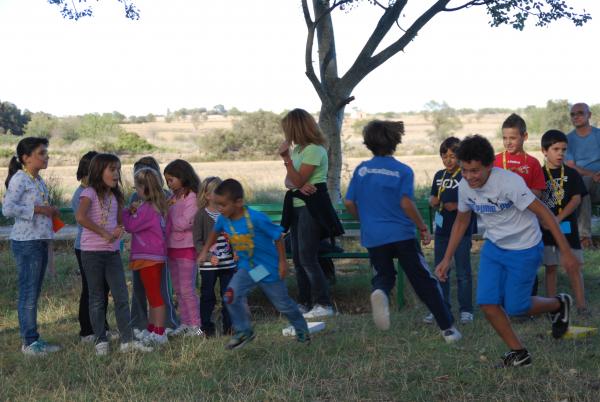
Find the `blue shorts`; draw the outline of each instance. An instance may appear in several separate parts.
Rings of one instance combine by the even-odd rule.
[[[531,307],[531,294],[537,271],[542,259],[543,249],[543,242],[530,248],[522,250],[508,250],[500,248],[487,239],[481,251],[477,291],[477,304],[482,305],[486,304],[497,305],[502,305],[508,315],[520,315],[526,313]]]

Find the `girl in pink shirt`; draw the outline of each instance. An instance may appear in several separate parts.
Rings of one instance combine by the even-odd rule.
[[[150,306],[146,341],[155,344],[163,344],[168,341],[165,332],[166,307],[161,294],[161,278],[166,259],[166,243],[165,238],[167,203],[159,174],[153,168],[141,168],[136,173],[134,179],[136,192],[141,202],[135,202],[127,209],[123,209],[123,223],[126,231],[132,234],[129,269],[138,271]]]
[[[107,282],[114,300],[116,321],[119,329],[121,342],[120,352],[137,351],[148,352],[153,349],[133,340],[133,334],[131,325],[128,294],[119,248],[119,240],[123,233],[120,210],[124,203],[124,199],[120,186],[120,161],[117,156],[110,154],[97,154],[90,162],[88,181],[88,187],[81,192],[79,205],[76,215],[76,220],[83,227],[80,246],[82,265],[88,282],[90,319],[94,333],[96,355],[103,356],[109,353],[109,345],[105,325],[106,307],[104,303],[104,283]]]
[[[166,227],[168,266],[169,265],[173,286],[179,302],[181,325],[173,331],[172,335],[184,334],[189,336],[202,335],[199,308],[199,301],[195,288],[197,274],[196,265],[196,252],[194,247],[192,229],[195,216],[197,212],[196,196],[199,187],[200,181],[193,168],[187,161],[177,159],[168,164],[163,171],[168,186],[173,194],[168,201],[169,206]]]

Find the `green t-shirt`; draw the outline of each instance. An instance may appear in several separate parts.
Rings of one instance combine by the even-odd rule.
[[[292,152],[291,158],[295,170],[299,172],[301,164],[314,165],[315,169],[309,178],[308,183],[314,184],[327,182],[328,162],[327,151],[322,145],[310,144],[304,147],[295,146]],[[300,207],[306,205],[302,200],[295,198],[293,202],[294,207]]]

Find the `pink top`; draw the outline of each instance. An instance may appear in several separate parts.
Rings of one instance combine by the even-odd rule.
[[[129,209],[123,209],[122,213],[124,226],[126,231],[132,234],[130,258],[130,261],[139,260],[165,261],[166,251],[165,228],[165,221],[150,203],[144,202],[139,206],[134,214],[130,214]]]
[[[167,243],[168,248],[194,248],[192,230],[194,219],[198,209],[197,205],[195,192],[190,191],[186,196],[180,199],[176,200],[174,195],[169,200],[170,204],[167,219],[166,229]]]
[[[91,203],[88,213],[88,217],[96,224],[102,227],[111,233],[117,228],[117,216],[119,208],[116,197],[111,193],[105,196],[101,203],[96,192],[92,187],[87,187],[80,193],[80,201],[83,197],[90,199]],[[81,251],[118,251],[120,245],[119,240],[109,243],[98,234],[84,227],[82,230],[81,241]]]

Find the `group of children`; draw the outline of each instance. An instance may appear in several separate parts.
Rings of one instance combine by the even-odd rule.
[[[451,260],[455,260],[460,318],[463,325],[473,321],[472,285],[470,260],[471,236],[478,227],[473,211],[479,216],[485,230],[478,277],[477,302],[490,323],[510,349],[502,359],[502,367],[530,365],[531,357],[510,325],[509,315],[534,315],[548,312],[552,319],[552,333],[555,338],[563,337],[570,324],[571,296],[556,292],[556,271],[560,259],[568,274],[580,313],[587,313],[580,265],[582,261],[575,211],[585,191],[577,172],[563,164],[567,141],[565,134],[553,129],[542,136],[542,150],[546,159],[544,168],[522,148],[527,136],[524,120],[513,114],[502,124],[505,151],[495,156],[490,141],[476,134],[461,141],[450,137],[441,144],[440,153],[445,168],[436,173],[431,190],[430,204],[435,210],[435,276],[430,272],[417,240],[415,226],[424,245],[432,238],[413,201],[414,176],[411,168],[392,157],[404,131],[402,123],[372,120],[363,130],[364,143],[375,156],[355,169],[345,200],[346,209],[361,220],[361,244],[367,249],[374,272],[371,299],[374,322],[383,331],[390,327],[389,298],[397,277],[393,259],[398,259],[416,293],[432,313],[424,321],[436,321],[447,343],[462,339],[452,315],[448,277]],[[211,317],[217,300],[214,291],[217,279],[224,307],[222,311],[223,333],[233,335],[226,348],[240,348],[255,337],[247,307],[247,295],[257,285],[293,326],[298,342],[310,342],[308,326],[297,304],[289,297],[284,280],[287,270],[283,230],[263,214],[245,206],[243,188],[237,180],[209,177],[201,182],[191,165],[182,159],[170,162],[162,172],[169,190],[165,190],[157,161],[148,156],[134,164],[135,193],[126,207],[122,190],[120,161],[115,155],[90,152],[82,157],[76,177],[82,182],[72,199],[80,229],[75,247],[82,275],[82,291],[79,315],[82,341],[94,341],[97,355],[108,354],[110,333],[106,319],[107,293],[112,292],[122,351],[147,351],[168,341],[167,334],[194,336],[214,336],[217,331]],[[3,213],[16,219],[11,237],[19,271],[19,318],[24,353],[34,355],[59,350],[38,337],[34,311],[43,277],[48,240],[52,238],[51,218],[59,212],[48,204],[48,191],[38,172],[48,164],[47,140],[29,137],[20,142],[8,177]],[[125,231],[131,233],[130,268],[133,272],[133,298],[131,311],[120,253],[120,240]],[[542,257],[546,268],[546,297],[536,296],[534,284]],[[169,277],[177,297],[181,324],[175,317],[168,287]],[[200,301],[195,288],[197,271],[201,276]]]

